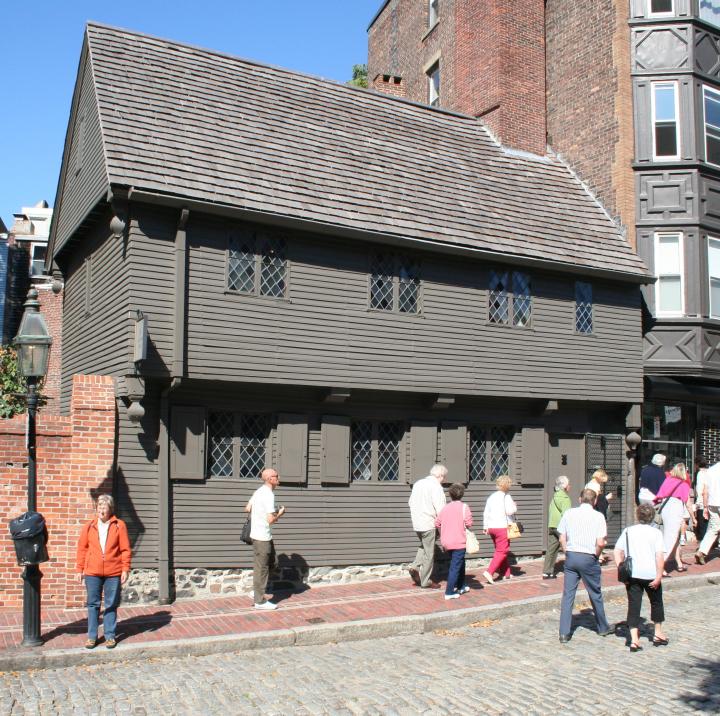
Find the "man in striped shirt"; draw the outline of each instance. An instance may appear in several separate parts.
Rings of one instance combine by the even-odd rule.
[[[598,496],[592,489],[584,489],[581,494],[580,506],[566,511],[562,517],[558,526],[561,546],[566,555],[564,569],[564,582],[560,621],[560,643],[567,643],[571,637],[572,610],[578,585],[581,578],[588,593],[596,619],[598,632],[602,637],[614,633],[614,629],[606,619],[601,589],[601,571],[598,559],[606,543],[607,529],[604,515],[592,509]]]

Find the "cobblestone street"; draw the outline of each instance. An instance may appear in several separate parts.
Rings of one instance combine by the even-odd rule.
[[[623,627],[616,637],[601,638],[587,628],[592,626],[592,617],[579,616],[572,642],[563,646],[557,642],[557,613],[476,622],[469,627],[420,635],[310,647],[293,647],[183,659],[153,659],[146,662],[0,674],[0,714],[290,714],[595,714],[719,713],[720,709],[720,660],[716,647],[720,633],[717,586],[666,593],[667,629],[672,644],[666,648],[653,648],[643,633],[644,652],[631,655],[625,646]],[[626,600],[616,597],[607,603],[610,621],[624,620]]]

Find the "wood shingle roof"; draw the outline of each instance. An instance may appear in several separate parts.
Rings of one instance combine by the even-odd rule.
[[[99,112],[108,182],[147,191],[389,236],[478,249],[568,266],[593,268],[626,275],[644,276],[648,271],[598,203],[560,160],[514,154],[499,145],[479,120],[210,51],[92,23],[87,28],[87,48]]]

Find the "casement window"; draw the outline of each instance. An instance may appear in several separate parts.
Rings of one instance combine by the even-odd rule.
[[[720,318],[720,239],[708,237],[708,271],[709,293],[710,316],[716,318]]]
[[[704,86],[703,91],[705,143],[706,161],[711,164],[720,165],[720,92]]]
[[[436,61],[427,71],[428,93],[428,102],[432,107],[439,106],[440,100],[440,63]]]
[[[666,16],[674,14],[674,0],[648,0],[648,16]]]
[[[372,256],[370,283],[370,308],[385,311],[393,311],[401,313],[416,314],[420,312],[420,267],[417,261],[407,256],[388,253],[378,253]]]
[[[699,5],[699,17],[703,20],[717,27],[720,27],[720,0],[700,0]]]
[[[45,270],[45,262],[47,250],[47,244],[32,244],[32,259],[30,271],[30,275],[35,276],[43,275]]]
[[[227,254],[227,289],[234,292],[281,298],[286,296],[287,284],[286,242],[281,238],[258,233],[244,236],[234,236],[230,239]]]
[[[257,479],[266,463],[266,455],[270,424],[269,417],[264,415],[238,414],[231,412],[211,412],[208,416],[208,476],[214,478],[241,479]]]
[[[488,319],[490,323],[526,327],[530,326],[532,310],[532,302],[530,278],[528,274],[522,272],[490,271]]]
[[[579,281],[575,283],[575,332],[584,335],[592,334],[594,329],[593,320],[593,297],[592,284]]]
[[[428,28],[432,28],[438,21],[439,5],[439,0],[428,0]]]
[[[657,316],[678,316],[684,314],[684,283],[683,279],[682,234],[677,232],[675,233],[656,233],[654,250],[655,270],[657,281],[655,286],[656,312]]]
[[[676,82],[656,82],[652,85],[652,102],[653,150],[653,159],[670,160],[679,158],[678,90]]]
[[[351,423],[351,481],[397,482],[400,478],[400,448],[403,431],[401,424],[396,422],[364,421],[359,421]]]
[[[472,481],[489,482],[504,474],[510,474],[511,449],[514,431],[511,427],[494,427],[490,428],[479,426],[469,428],[469,479]]]

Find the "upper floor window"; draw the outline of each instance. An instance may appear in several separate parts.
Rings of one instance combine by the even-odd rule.
[[[653,157],[657,159],[675,159],[679,158],[677,83],[673,82],[657,82],[652,84]]]
[[[220,478],[257,478],[266,463],[266,448],[269,431],[269,421],[266,415],[240,415],[230,412],[214,412],[209,414],[208,425],[208,476]]]
[[[699,17],[707,22],[719,27],[720,27],[720,0],[700,0],[699,7]]]
[[[280,298],[286,296],[287,276],[286,248],[284,240],[276,237],[251,234],[245,237],[232,237],[229,244],[227,263],[227,289],[233,291]]]
[[[673,0],[648,0],[648,14],[651,16],[666,15],[670,15],[674,14]]]
[[[378,253],[373,256],[372,262],[370,284],[370,307],[381,310],[415,314],[420,312],[420,288],[419,265],[417,261],[406,256],[397,255],[386,253]]]
[[[521,272],[508,272],[492,271],[490,276],[488,321],[491,323],[526,327],[530,325],[532,309],[532,301],[529,275]]]
[[[513,434],[513,429],[506,427],[495,427],[491,428],[479,427],[472,427],[469,431],[469,480],[474,481],[491,481],[502,475],[510,473],[510,453]]]
[[[580,334],[593,334],[593,303],[592,284],[579,281],[575,283],[575,331]]]
[[[438,61],[427,70],[428,86],[428,103],[432,106],[438,106],[440,102],[440,63]]]
[[[428,0],[428,27],[431,28],[438,22],[439,0]]]
[[[714,238],[708,238],[708,267],[709,289],[710,316],[720,319],[720,239]]]
[[[388,481],[397,482],[400,478],[400,446],[402,431],[400,424],[394,422],[360,421],[352,423],[351,430],[351,476],[353,481]]]
[[[704,109],[704,117],[705,139],[706,161],[713,164],[720,165],[720,93],[708,87],[703,87]]]
[[[655,238],[655,271],[657,278],[655,289],[656,295],[656,315],[676,316],[684,314],[683,259],[682,261],[682,233],[656,233]]]

